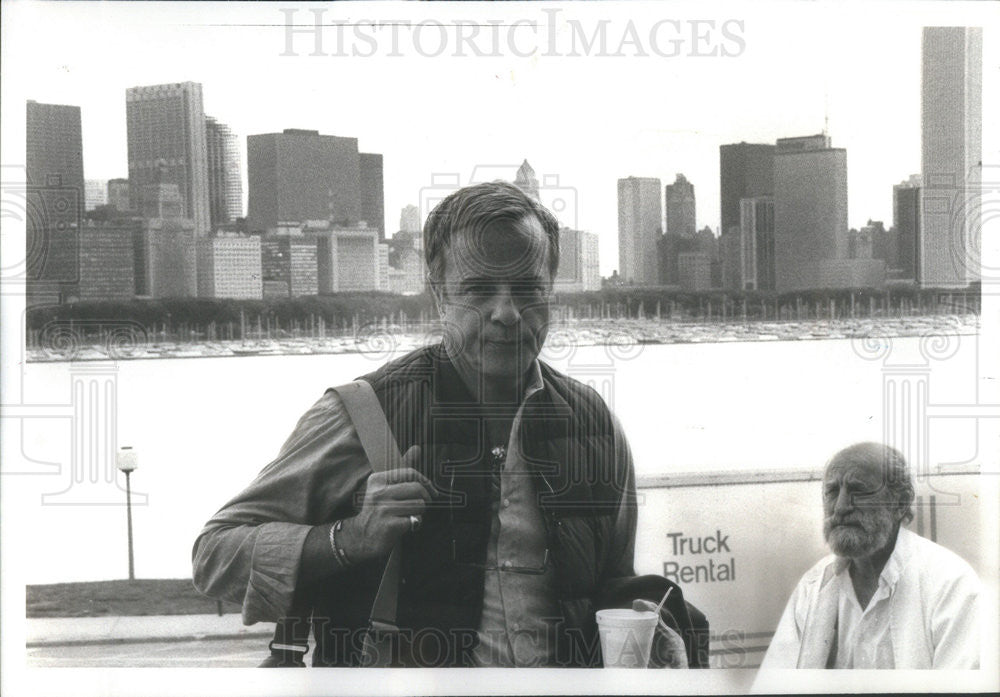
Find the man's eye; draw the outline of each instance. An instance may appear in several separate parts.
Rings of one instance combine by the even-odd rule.
[[[543,294],[546,289],[544,285],[540,284],[524,284],[518,288],[519,295],[537,296]]]
[[[493,290],[491,285],[487,284],[472,284],[465,286],[465,292],[470,295],[474,295],[481,296],[490,294]]]

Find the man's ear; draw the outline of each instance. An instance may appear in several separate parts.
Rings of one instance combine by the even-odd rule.
[[[897,524],[902,525],[903,520],[906,516],[908,505],[903,499],[899,499],[894,507],[893,512],[893,516],[894,520]]]

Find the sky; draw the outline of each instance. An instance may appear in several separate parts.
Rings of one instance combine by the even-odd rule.
[[[736,142],[773,142],[778,138],[828,132],[834,146],[848,149],[849,225],[860,228],[869,218],[892,224],[892,186],[920,171],[920,46],[922,25],[984,25],[984,162],[1000,162],[1000,146],[988,124],[996,121],[997,63],[990,3],[755,3],[751,6],[717,3],[337,3],[332,5],[212,3],[32,2],[16,0],[4,4],[3,165],[22,163],[24,100],[81,106],[86,179],[127,177],[125,90],[130,86],[188,81],[202,82],[206,113],[231,126],[245,148],[245,136],[300,127],[358,139],[361,151],[383,153],[387,231],[397,230],[400,208],[411,203],[425,208],[448,183],[507,176],[526,158],[542,182],[543,200],[566,202],[559,216],[564,224],[599,234],[602,275],[617,268],[617,178],[631,176],[658,177],[665,186],[681,172],[696,186],[698,228],[719,224],[719,145]],[[314,24],[322,22],[319,44]]]

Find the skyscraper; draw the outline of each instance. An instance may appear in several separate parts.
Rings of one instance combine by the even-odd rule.
[[[754,198],[774,195],[774,164],[775,146],[771,144],[754,144],[742,142],[735,144],[720,145],[720,230],[724,234],[741,225],[741,200],[745,198]]]
[[[683,174],[678,173],[674,183],[666,186],[665,191],[666,223],[666,233],[691,238],[696,234],[696,204],[694,187]]]
[[[848,258],[847,183],[847,158],[845,149],[831,147],[830,137],[824,135],[778,139],[774,163],[774,237],[776,290],[781,292],[819,287],[817,282],[822,262]]]
[[[33,186],[51,185],[76,188],[79,193],[79,201],[84,202],[85,185],[83,171],[81,113],[79,106],[44,104],[29,100],[26,107],[26,149],[27,183]]]
[[[598,236],[593,233],[562,227],[559,232],[560,259],[558,271],[555,280],[556,291],[569,292],[584,292],[601,290],[601,281],[599,271],[599,251]]]
[[[732,290],[774,290],[774,200],[769,196],[741,199],[740,204],[740,226],[723,235],[719,242],[722,247],[723,287]]]
[[[382,240],[386,239],[384,200],[383,155],[371,153],[359,153],[359,168],[361,204],[360,220],[366,222],[369,228],[377,229]]]
[[[202,99],[202,88],[199,83],[186,82],[134,87],[126,90],[129,178],[134,208],[145,185],[160,176],[158,171],[161,162],[167,167],[167,181],[177,185],[183,201],[184,217],[194,221],[196,235],[207,235],[211,229],[205,118]]]
[[[657,241],[662,232],[661,182],[658,178],[630,177],[618,180],[619,276],[625,284],[654,285],[659,284]]]
[[[980,178],[982,151],[982,27],[925,27],[923,31],[922,66],[922,171],[923,181],[918,264],[918,279],[922,287],[962,288],[979,279],[980,218],[976,187]]]
[[[279,223],[321,221],[347,226],[357,225],[367,215],[383,219],[374,221],[371,227],[384,226],[384,207],[381,194],[381,156],[365,154],[364,176],[356,138],[322,135],[316,130],[287,129],[280,133],[253,135],[248,137],[248,230],[265,231],[276,228]],[[372,191],[376,181],[379,191]]]
[[[28,100],[26,107],[26,146],[27,208],[26,273],[28,302],[59,302],[67,297],[61,284],[78,282],[79,278],[80,250],[79,237],[85,198],[82,150],[81,110],[78,106],[43,104]]]
[[[241,171],[239,150],[236,136],[229,127],[210,116],[206,116],[205,120],[207,161],[208,165],[208,185],[211,227],[214,232],[221,225],[232,222],[243,216]]]
[[[887,261],[889,277],[895,280],[920,280],[917,275],[919,268],[918,256],[921,238],[920,227],[921,218],[920,209],[921,175],[913,175],[908,179],[893,187],[893,231],[895,239],[895,253]]]

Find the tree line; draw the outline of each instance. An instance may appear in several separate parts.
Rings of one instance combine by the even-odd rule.
[[[980,295],[977,288],[955,291],[903,287],[891,289],[817,290],[783,293],[760,291],[733,292],[729,291],[686,292],[637,288],[610,288],[591,292],[554,294],[553,316],[558,319],[583,319],[656,318],[678,320],[766,320],[980,313]],[[252,300],[186,298],[88,302],[30,307],[27,314],[27,329],[35,331],[54,321],[104,322],[126,320],[171,331],[178,327],[203,328],[210,326],[267,326],[289,330],[322,325],[326,332],[353,328],[373,322],[406,324],[436,320],[437,314],[430,293],[408,296],[372,292]]]

